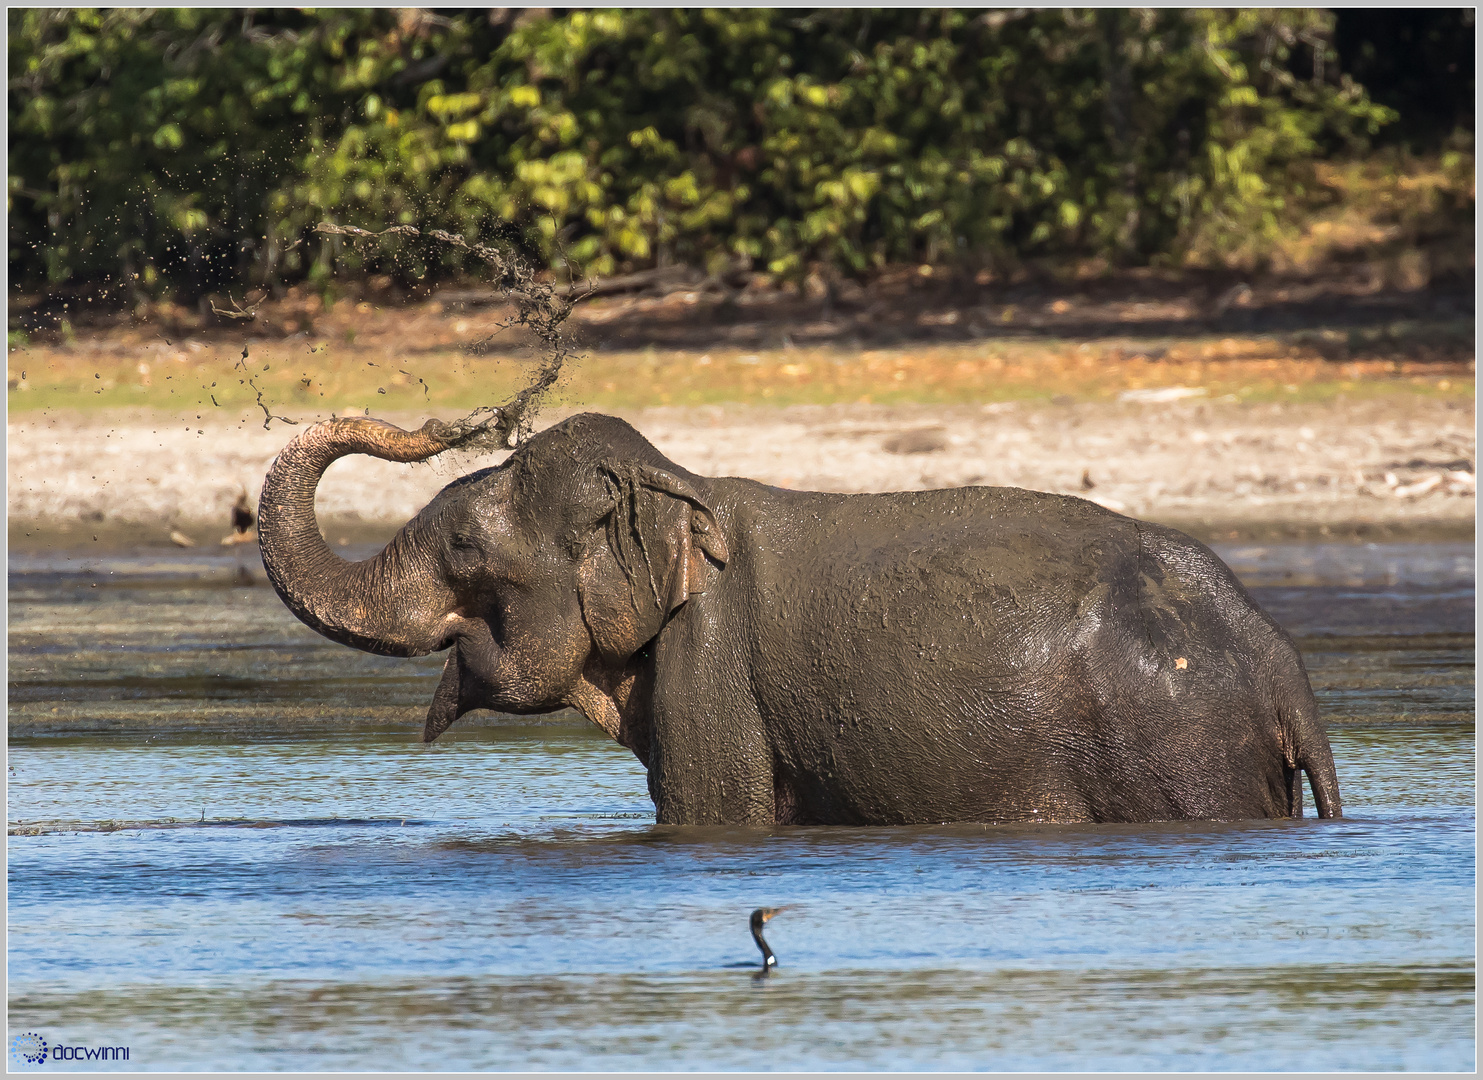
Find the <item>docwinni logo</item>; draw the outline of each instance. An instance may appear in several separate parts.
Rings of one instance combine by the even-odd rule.
[[[11,1039],[11,1056],[16,1065],[41,1065],[49,1061],[76,1061],[80,1062],[129,1061],[129,1048],[125,1046],[90,1047],[83,1045],[60,1045],[50,1046],[42,1036],[34,1032],[26,1032]]]
[[[16,1065],[43,1065],[47,1059],[49,1047],[45,1039],[37,1033],[29,1032],[14,1036],[11,1040],[11,1058]]]

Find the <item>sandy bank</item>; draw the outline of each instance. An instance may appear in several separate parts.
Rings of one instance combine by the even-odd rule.
[[[968,484],[1005,485],[1082,495],[1124,512],[1212,536],[1269,531],[1319,535],[1471,534],[1475,510],[1473,409],[1464,403],[1409,395],[1377,400],[1255,405],[1200,401],[964,406],[802,406],[787,408],[656,408],[625,414],[661,451],[686,468],[707,475],[740,475],[791,488],[856,492],[921,489]],[[8,502],[11,544],[110,541],[167,543],[172,530],[213,545],[229,530],[229,508],[244,488],[255,501],[271,459],[296,430],[244,416],[223,422],[155,414],[110,412],[86,414],[21,414],[8,423]],[[319,492],[320,518],[331,537],[364,535],[405,521],[450,479],[499,458],[451,457],[411,468],[357,457],[334,464]],[[389,417],[410,426],[422,416]]]

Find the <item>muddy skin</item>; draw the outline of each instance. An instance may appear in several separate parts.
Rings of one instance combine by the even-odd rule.
[[[442,450],[433,422],[414,434],[361,418],[324,422],[298,436],[273,463],[260,500],[259,539],[269,577],[294,614],[334,641],[402,657],[451,650],[422,735],[429,742],[472,708],[524,714],[575,706],[643,761],[660,824],[849,824],[854,825],[1272,818],[1302,815],[1300,771],[1307,773],[1320,816],[1339,817],[1342,808],[1330,748],[1298,650],[1210,550],[1177,531],[1127,518],[1080,499],[997,487],[872,495],[790,492],[743,479],[699,477],[672,463],[621,419],[587,413],[532,437],[503,464],[450,483],[377,557],[351,565],[328,549],[313,518],[314,489],[328,464],[349,452],[416,461]]]

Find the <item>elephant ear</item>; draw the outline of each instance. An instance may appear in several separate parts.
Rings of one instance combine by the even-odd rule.
[[[585,619],[600,650],[613,658],[627,658],[659,630],[667,616],[694,595],[706,591],[708,559],[720,569],[729,560],[729,551],[722,530],[712,510],[688,482],[663,469],[634,465],[603,470],[609,501],[596,526],[579,574],[579,592]]]

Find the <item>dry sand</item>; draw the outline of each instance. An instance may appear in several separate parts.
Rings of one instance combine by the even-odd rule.
[[[745,476],[789,488],[854,492],[922,489],[969,484],[1006,485],[1081,495],[1128,514],[1180,526],[1206,538],[1261,535],[1472,535],[1475,510],[1475,429],[1471,405],[1410,394],[1360,401],[1250,405],[1198,400],[1056,405],[747,407],[643,410],[626,417],[676,463],[701,474]],[[228,531],[229,509],[244,488],[255,501],[270,461],[296,428],[263,429],[259,418],[190,423],[178,416],[108,413],[16,414],[8,424],[8,502],[11,543],[27,549],[41,544],[102,542],[167,543],[172,530],[213,546]],[[327,534],[342,538],[384,531],[406,520],[450,479],[500,458],[450,457],[412,468],[357,457],[334,464],[321,487],[318,505]],[[423,417],[393,416],[394,421],[413,426]]]

